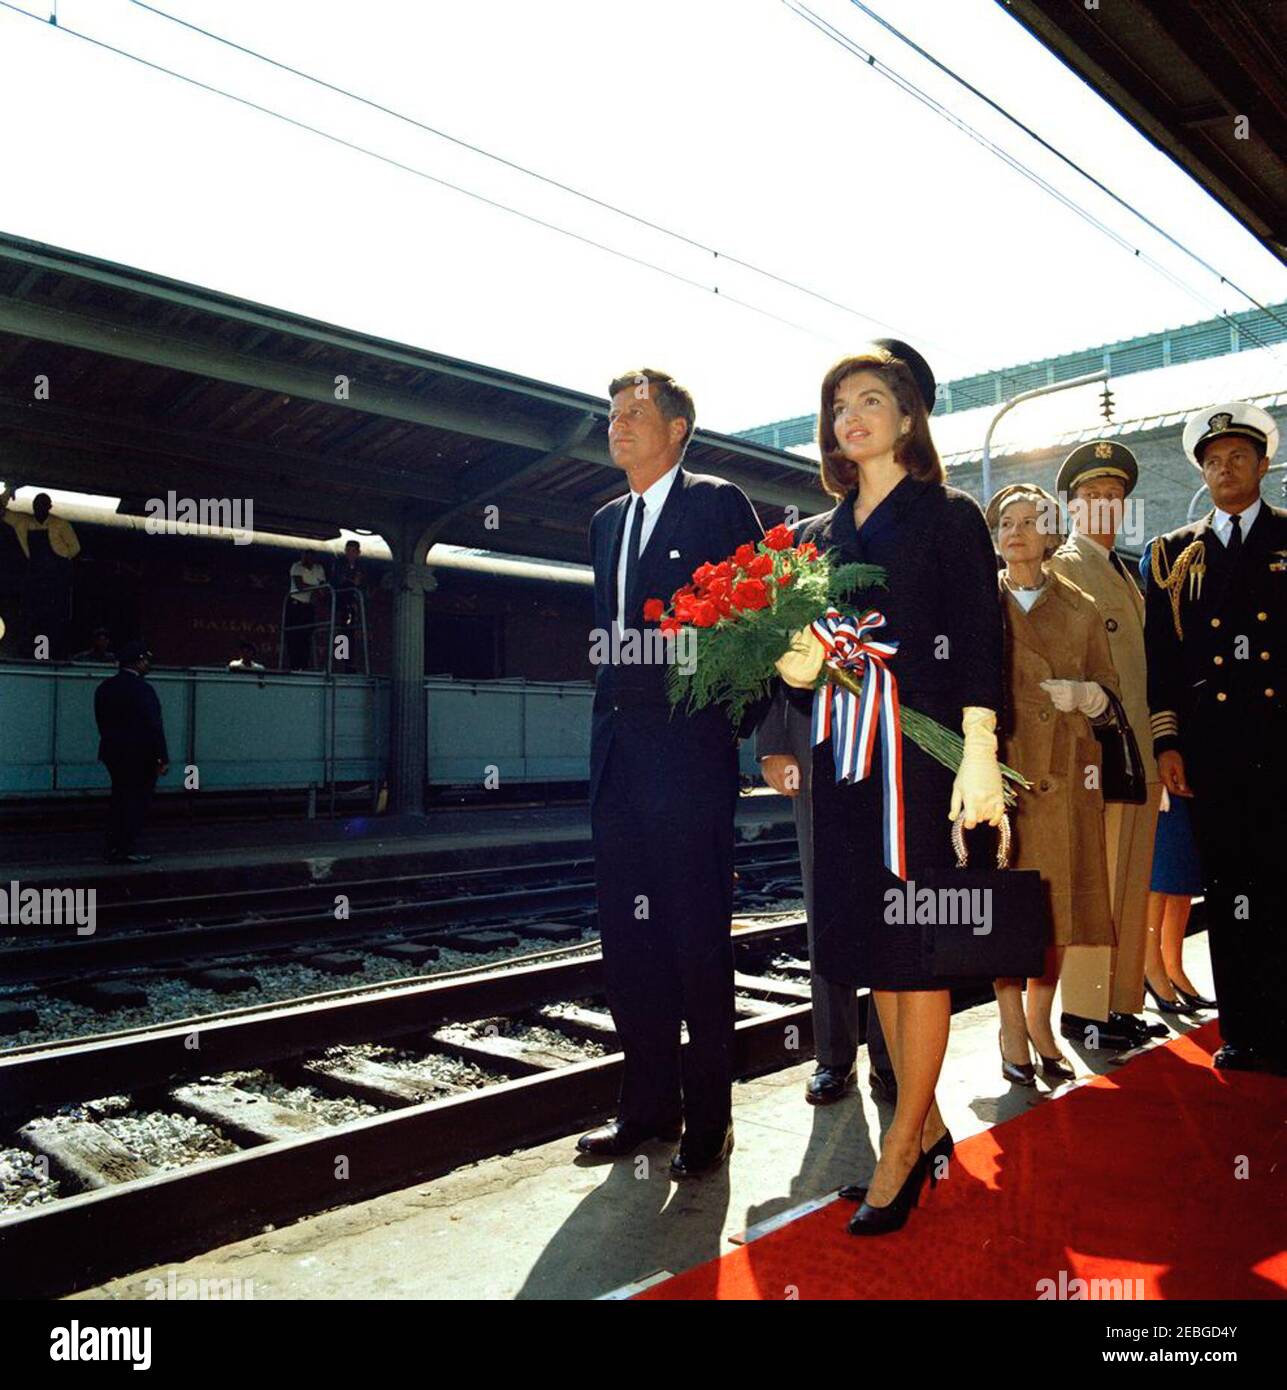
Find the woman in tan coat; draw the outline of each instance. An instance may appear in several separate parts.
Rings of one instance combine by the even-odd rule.
[[[1034,786],[1021,794],[1014,824],[1013,868],[1039,870],[1049,887],[1054,932],[1045,975],[1028,981],[1025,1009],[1022,980],[997,980],[1003,1076],[1015,1084],[1034,1085],[1029,1045],[1035,1046],[1044,1079],[1062,1081],[1074,1075],[1059,1051],[1051,1027],[1051,1010],[1065,946],[1112,944],[1114,937],[1105,848],[1100,748],[1090,725],[1112,718],[1106,690],[1121,697],[1104,626],[1091,598],[1044,565],[1060,541],[1056,500],[1034,484],[1014,484],[1000,490],[989,503],[987,516],[1006,566],[999,576],[1005,617],[1008,703],[1002,760],[1022,770]]]

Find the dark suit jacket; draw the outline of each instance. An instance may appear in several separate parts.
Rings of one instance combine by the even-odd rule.
[[[94,700],[95,715],[100,737],[98,759],[108,765],[133,763],[150,765],[169,761],[159,698],[146,679],[132,670],[123,669],[97,687]]]
[[[1200,586],[1187,580],[1182,586],[1179,610],[1183,636],[1176,635],[1169,593],[1156,585],[1150,569],[1146,583],[1145,641],[1148,671],[1148,702],[1152,719],[1155,755],[1178,748],[1186,759],[1207,752],[1236,756],[1240,745],[1249,757],[1258,757],[1269,743],[1281,739],[1287,711],[1287,510],[1273,507],[1262,496],[1261,509],[1234,560],[1212,528],[1215,512],[1156,539],[1163,575],[1190,543],[1203,541],[1205,569]]]
[[[688,473],[681,465],[640,559],[639,607],[626,615],[626,627],[645,629],[641,604],[651,597],[668,602],[674,591],[690,581],[693,572],[701,563],[721,561],[745,542],[758,542],[764,533],[753,507],[740,488],[717,477]],[[730,747],[735,739],[725,711],[712,706],[691,715],[679,710],[670,717],[664,665],[606,665],[598,666],[592,724],[590,794],[593,802],[613,738],[624,730],[641,731],[643,717],[661,756],[685,748],[685,754]],[[610,634],[617,609],[617,571],[632,494],[628,492],[597,511],[590,524],[589,547],[594,573],[595,627]]]
[[[845,614],[873,606],[887,616],[887,627],[877,635],[897,638],[900,648],[888,664],[898,681],[899,699],[959,731],[963,706],[982,706],[1003,714],[1003,616],[996,590],[996,556],[984,518],[974,498],[956,489],[907,477],[887,497],[858,534],[854,524],[852,491],[830,511],[801,522],[794,532],[796,544],[812,541],[822,553],[834,552],[835,563],[862,562],[879,564],[886,570],[886,587],[867,590],[837,604]],[[787,729],[788,705],[802,715],[811,712],[813,693],[794,689],[778,680],[773,704],[757,730],[757,756],[791,752]]]

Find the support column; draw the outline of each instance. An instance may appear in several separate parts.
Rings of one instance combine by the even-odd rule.
[[[424,685],[424,639],[425,595],[437,586],[423,560],[428,548],[427,533],[418,521],[400,523],[396,534],[386,536],[393,554],[393,638],[391,672],[391,716],[389,782],[389,810],[395,814],[423,815],[425,807],[427,736]]]

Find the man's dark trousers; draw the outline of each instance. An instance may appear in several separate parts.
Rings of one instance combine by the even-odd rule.
[[[629,1124],[656,1130],[684,1117],[689,1143],[717,1145],[730,1119],[734,1001],[732,940],[734,814],[737,792],[737,750],[723,714],[690,720],[655,706],[616,711],[610,749],[592,801],[591,818],[608,999],[625,1055],[619,1117]],[[680,1021],[687,1020],[689,1040],[681,1061]]]
[[[107,834],[107,849],[110,856],[128,855],[134,852],[156,784],[157,770],[155,760],[142,761],[126,759],[112,761],[106,764],[111,780],[111,793]]]
[[[1279,1066],[1287,1066],[1287,893],[1283,886],[1281,862],[1287,821],[1279,800],[1287,765],[1281,738],[1241,739],[1237,727],[1198,730],[1207,738],[1193,737],[1185,768],[1195,795],[1190,804],[1203,871],[1205,910],[1222,1040],[1232,1046],[1254,1049]]]

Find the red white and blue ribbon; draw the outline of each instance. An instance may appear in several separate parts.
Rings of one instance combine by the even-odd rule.
[[[862,678],[862,687],[859,696],[828,680],[815,690],[811,741],[815,745],[831,737],[837,781],[862,781],[870,775],[877,728],[882,736],[885,865],[898,878],[906,880],[901,720],[896,678],[884,662],[898,652],[899,642],[869,636],[887,623],[884,614],[870,609],[855,618],[832,608],[810,628],[826,651],[826,665],[847,670]]]

